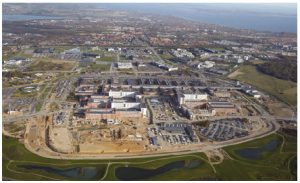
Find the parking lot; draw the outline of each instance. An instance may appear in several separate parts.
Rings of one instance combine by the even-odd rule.
[[[197,128],[201,135],[209,139],[209,140],[218,141],[223,141],[232,139],[236,138],[240,138],[248,135],[250,130],[252,129],[252,126],[248,123],[246,122],[242,119],[223,119],[225,120],[221,120],[210,122],[208,127],[203,127],[197,126]]]
[[[57,98],[61,97],[63,93],[65,90],[69,90],[70,88],[70,81],[68,80],[62,80],[61,82],[60,80],[56,86],[55,90],[56,96]]]
[[[80,60],[81,58],[81,54],[77,53],[79,54],[66,54],[60,53],[62,54],[57,55],[57,58],[63,60]]]
[[[4,108],[3,106],[3,110],[8,110],[10,108],[11,110],[22,111],[24,113],[30,112],[30,108],[31,104],[32,104],[37,101],[36,100],[36,99],[32,97],[25,97],[27,98],[23,97],[25,98],[21,98],[11,99],[7,100],[7,106],[6,104]]]
[[[149,138],[150,145],[155,146],[162,148],[175,145],[183,145],[199,143],[200,141],[196,135],[193,129],[191,124],[186,123],[182,122],[173,122],[171,123],[162,123],[156,126],[157,127],[148,128],[147,130]]]
[[[180,79],[175,79],[167,78],[149,77],[140,77],[136,78],[114,78],[115,82],[124,85],[141,85],[148,86],[146,85],[163,86],[203,86],[202,82],[200,80],[196,79],[186,79],[188,80]]]
[[[57,57],[58,55],[54,53],[33,53],[32,57],[36,58],[51,57]]]

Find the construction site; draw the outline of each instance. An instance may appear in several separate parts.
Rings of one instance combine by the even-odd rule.
[[[72,82],[68,81],[56,84],[57,89],[52,90],[48,96],[48,100],[54,101],[44,106],[44,110],[51,111],[40,117],[33,117],[24,124],[24,138],[25,146],[33,152],[46,157],[88,157],[101,155],[105,156],[112,155],[123,155],[171,152],[175,150],[184,151],[209,146],[213,144],[233,142],[256,135],[265,134],[276,127],[267,119],[262,119],[263,110],[255,103],[249,103],[249,99],[238,88],[228,89],[214,89],[208,88],[197,89],[193,88],[185,89],[168,88],[149,91],[144,91],[139,88],[116,87],[106,83],[97,84],[90,78],[80,78]],[[72,102],[64,102],[70,93],[74,93]],[[56,102],[56,110],[51,110],[51,104]],[[61,90],[65,85],[69,85]]]

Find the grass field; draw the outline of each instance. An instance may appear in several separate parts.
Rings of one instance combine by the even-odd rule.
[[[116,61],[116,58],[112,56],[103,56],[105,57],[97,58],[97,62],[98,61],[111,62]]]
[[[274,77],[264,74],[256,70],[256,67],[251,65],[245,65],[240,67],[239,72],[242,72],[233,78],[247,83],[254,86],[259,89],[268,93],[289,104],[294,105],[298,104],[297,103],[297,85],[295,82],[278,79]]]
[[[62,71],[67,71],[71,70],[74,66],[75,62],[68,62],[60,61],[62,62],[42,61],[36,61],[32,63],[27,67],[27,71],[51,71],[55,70]]]
[[[167,156],[155,158],[140,158],[136,159],[116,160],[61,160],[49,159],[38,156],[30,152],[16,139],[4,136],[2,136],[3,142],[3,176],[19,180],[52,180],[56,179],[61,180],[74,180],[71,178],[65,177],[55,174],[50,174],[44,171],[38,170],[32,170],[30,171],[19,168],[17,165],[34,165],[51,167],[59,169],[65,169],[77,167],[96,167],[98,172],[96,177],[90,180],[100,180],[104,174],[106,170],[108,162],[115,162],[110,167],[107,175],[104,180],[116,180],[114,172],[114,168],[121,166],[124,166],[124,162],[127,164],[133,164],[140,167],[146,168],[150,167],[154,168],[163,165],[172,161],[177,160],[201,159],[203,162],[203,166],[201,166],[201,171],[205,172],[205,177],[210,174],[212,176],[213,176],[211,167],[206,163],[205,155],[201,153],[197,153],[197,156],[192,155],[182,156]],[[178,176],[178,173],[181,172],[181,179],[183,180],[199,176],[198,174],[193,175],[187,174],[186,170],[172,172],[170,176]],[[158,179],[163,178],[163,175],[159,177],[153,177],[153,179]],[[168,179],[168,176],[164,178],[164,179]]]
[[[39,90],[37,91],[33,90],[35,91],[30,92],[26,92],[22,90],[22,88],[17,89],[13,94],[12,97],[16,98],[29,97],[34,97],[38,96],[39,92],[44,90],[44,85],[39,85]]]
[[[195,154],[186,155],[178,156],[172,156],[156,158],[144,161],[147,163],[134,162],[136,163],[131,162],[128,167],[134,167],[150,169],[155,169],[175,161],[180,161],[184,160],[186,164],[190,161],[195,161],[195,160],[200,162],[200,165],[193,168],[188,168],[186,167],[178,169],[175,169],[160,175],[154,176],[145,180],[149,181],[160,180],[180,180],[207,179],[211,178],[215,179],[215,176],[212,168],[209,164],[206,157],[203,153],[199,153]],[[129,165],[118,163],[111,166],[110,165],[109,173],[106,178],[105,180],[118,180],[115,175],[115,169],[119,167],[124,167]]]
[[[225,179],[223,180],[295,180],[296,178],[292,172],[295,171],[291,166],[292,160],[297,154],[296,148],[292,150],[290,149],[286,149],[287,142],[291,140],[296,141],[297,136],[289,136],[286,134],[272,134],[272,135],[259,139],[245,143],[224,148],[224,150],[235,160],[227,160],[220,165],[216,165],[216,169],[222,174]],[[252,160],[244,158],[236,154],[236,150],[246,148],[253,148],[262,146],[270,141],[276,139],[281,142],[275,150],[271,152],[262,153],[261,159],[257,160]],[[232,173],[227,169],[233,169]],[[289,152],[286,151],[289,150]]]
[[[36,97],[38,95],[38,91],[29,92],[25,92],[20,89],[17,89],[12,96],[12,97],[16,98],[25,97]]]
[[[162,59],[167,60],[173,58],[173,56],[169,53],[163,53],[165,54],[161,54],[160,56]]]
[[[262,64],[266,62],[262,60],[251,60],[250,63],[254,65]]]
[[[105,63],[105,65],[101,64],[92,63],[87,67],[83,69],[83,70],[95,72],[108,71],[110,68],[110,64],[106,65]]]
[[[53,87],[49,86],[48,87],[44,89],[40,97],[41,99],[45,99],[49,93],[52,88]]]
[[[41,110],[42,106],[42,102],[40,101],[35,104],[35,108],[36,112],[39,112]]]
[[[155,169],[175,161],[180,161],[184,160],[186,163],[192,160],[200,161],[200,164],[192,168],[186,167],[172,170],[163,174],[148,178],[147,180],[295,180],[297,166],[296,162],[296,152],[286,152],[287,148],[284,144],[279,145],[277,149],[270,153],[265,155],[261,160],[257,161],[249,160],[239,157],[235,152],[236,149],[260,146],[273,139],[278,139],[282,142],[287,141],[285,134],[274,134],[264,138],[224,148],[233,159],[226,159],[220,164],[214,165],[210,165],[206,157],[203,153],[199,153],[177,156],[165,156],[148,158],[103,160],[63,160],[49,159],[38,156],[30,152],[16,139],[4,136],[2,136],[3,141],[2,154],[3,162],[2,168],[3,170],[3,176],[18,180],[82,180],[79,178],[75,179],[71,177],[67,177],[56,173],[52,173],[42,170],[27,170],[18,166],[23,165],[34,165],[50,167],[60,170],[64,170],[77,167],[93,167],[97,170],[97,175],[87,180],[117,180],[115,173],[115,169],[119,167],[130,166],[148,169]],[[289,140],[295,141],[295,136],[288,136]]]
[[[8,60],[14,58],[31,58],[32,57],[31,54],[26,54],[22,51],[23,52],[15,52],[11,53],[8,55],[3,57],[3,60]]]

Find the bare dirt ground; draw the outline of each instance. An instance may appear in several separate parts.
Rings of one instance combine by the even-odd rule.
[[[210,163],[211,161],[211,164],[218,164],[222,163],[224,159],[224,155],[222,151],[218,149],[213,149],[215,150],[206,151],[205,153],[209,160]]]
[[[71,136],[69,130],[65,127],[56,127],[54,128],[50,128],[49,132],[49,136],[50,142],[53,147],[54,148],[58,150],[56,151],[63,152],[73,152],[73,148]]]
[[[79,131],[80,136],[79,149],[79,153],[87,154],[88,153],[114,153],[137,152],[141,152],[145,151],[145,145],[149,145],[148,140],[146,137],[146,120],[139,118],[140,119],[132,118],[127,118],[121,121],[120,120],[120,125],[110,125],[95,129],[91,129],[91,127],[86,126],[86,128]],[[115,132],[115,136],[111,134]],[[120,131],[120,135],[116,135],[119,133]]]
[[[230,79],[237,77],[239,75],[243,74],[245,73],[238,71],[240,70],[237,70],[235,71],[227,76],[229,77],[227,78],[232,78]]]
[[[92,143],[88,143],[80,144],[79,149],[80,147],[80,153],[113,153],[132,152],[141,152],[145,151],[144,146],[145,144],[142,142],[132,142],[128,141],[124,142],[103,142],[103,141],[100,143],[96,143],[98,142]]]
[[[289,108],[287,107],[283,104],[279,102],[271,102],[266,104],[270,113],[273,115],[275,115],[281,117],[289,117],[293,116],[293,111]]]

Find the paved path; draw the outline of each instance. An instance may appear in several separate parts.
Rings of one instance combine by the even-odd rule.
[[[179,156],[163,157],[158,159],[146,160],[147,161],[131,162],[123,161],[117,162],[119,161],[113,162],[109,162],[111,161],[105,162],[101,162],[77,163],[63,163],[63,165],[83,165],[81,164],[88,165],[96,165],[103,164],[107,165],[106,170],[103,176],[100,180],[100,181],[105,179],[107,176],[109,172],[109,169],[110,165],[117,164],[133,165],[146,164],[152,162],[158,161],[171,159],[183,157],[192,157],[203,160],[211,166],[215,174],[216,172],[216,171],[212,164],[206,159],[198,155],[177,155]],[[23,174],[26,172],[21,172],[11,169],[10,168],[11,163],[15,163],[13,162],[20,163],[28,163],[42,165],[50,165],[54,166],[58,164],[53,163],[41,162],[29,161],[9,160],[9,162],[6,167],[9,171],[19,174]],[[54,178],[30,172],[30,173],[27,174],[31,174],[37,176],[47,178],[51,180],[60,180]]]

